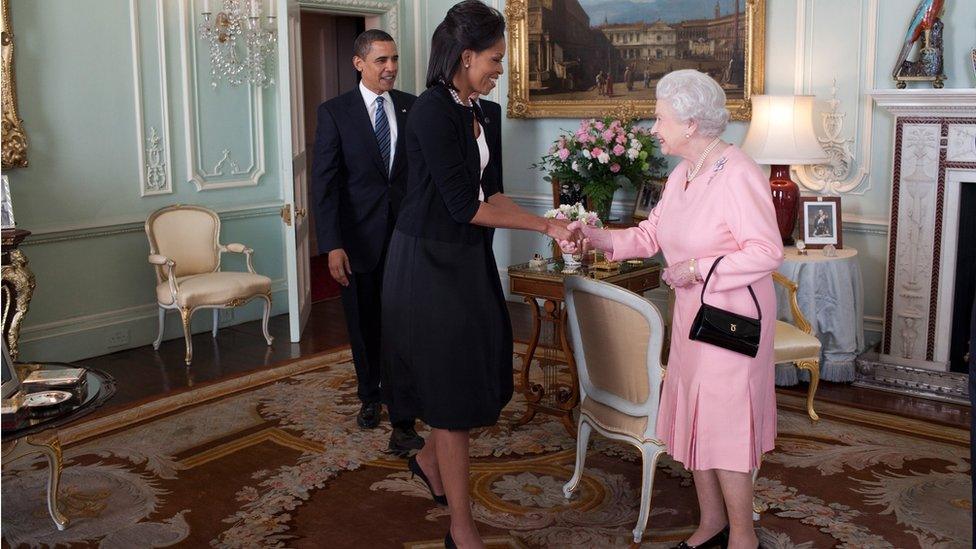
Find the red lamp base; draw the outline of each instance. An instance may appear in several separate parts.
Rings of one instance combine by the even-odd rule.
[[[784,245],[794,245],[793,233],[797,219],[799,198],[800,194],[798,185],[790,179],[790,169],[788,165],[771,165],[770,178],[770,183],[772,198],[779,230]]]

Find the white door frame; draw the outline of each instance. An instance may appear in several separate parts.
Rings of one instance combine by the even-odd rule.
[[[303,90],[293,82],[301,69],[296,70],[291,66],[293,57],[289,42],[292,32],[300,37],[300,18],[297,24],[289,21],[289,11],[297,9],[340,15],[366,17],[366,28],[380,28],[389,33],[397,43],[401,44],[399,0],[301,0],[277,0],[277,11],[279,35],[278,52],[279,73],[277,96],[279,127],[279,167],[281,194],[284,204],[282,211],[285,241],[290,337],[292,342],[299,342],[310,308],[308,228],[307,216],[312,215],[305,196],[295,197],[295,170],[304,170],[306,155],[313,152],[302,150],[297,157],[293,153],[292,141],[293,125],[305,122],[296,118],[295,108],[301,109],[304,103]],[[304,129],[299,136],[304,140]],[[296,215],[300,211],[304,216]]]

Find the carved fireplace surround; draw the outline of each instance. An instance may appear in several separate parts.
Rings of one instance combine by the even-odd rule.
[[[893,390],[959,402],[968,402],[967,375],[947,371],[960,214],[973,216],[976,212],[959,212],[961,187],[965,184],[976,184],[976,89],[921,90],[875,90],[872,94],[877,104],[895,115],[889,239],[887,257],[883,338],[878,360],[859,360],[857,385]]]

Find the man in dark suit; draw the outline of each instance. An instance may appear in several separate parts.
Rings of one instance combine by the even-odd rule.
[[[362,405],[356,421],[361,428],[376,428],[379,424],[388,378],[381,365],[380,341],[381,325],[380,296],[386,251],[406,185],[407,175],[404,133],[408,113],[416,96],[393,89],[398,70],[397,46],[390,35],[380,30],[370,29],[359,35],[355,40],[353,63],[362,76],[358,88],[323,103],[319,108],[312,174],[318,244],[321,252],[328,252],[329,271],[342,287],[342,298],[358,381],[358,396]],[[414,429],[415,418],[402,416],[387,407],[393,428],[389,446],[392,452],[402,454],[422,448],[423,440]]]

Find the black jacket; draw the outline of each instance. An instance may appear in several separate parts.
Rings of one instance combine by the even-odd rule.
[[[469,223],[479,209],[478,190],[479,182],[486,198],[500,191],[501,161],[500,126],[500,106],[495,116],[481,111],[494,112],[494,107],[484,101],[481,109],[464,107],[455,103],[445,87],[436,85],[423,93],[417,100],[408,118],[405,135],[409,174],[406,194],[397,224],[397,229],[412,236],[460,244],[474,244],[491,235],[491,229]],[[479,176],[480,158],[472,127],[474,116],[478,116],[484,129],[490,157],[483,176]]]
[[[369,114],[358,85],[354,90],[325,102],[319,107],[312,170],[312,185],[319,252],[323,253],[339,248],[345,249],[354,272],[368,272],[377,267],[403,197],[407,178],[405,140],[408,113],[417,97],[394,89],[390,93],[396,116],[398,133],[392,169],[387,177]]]

